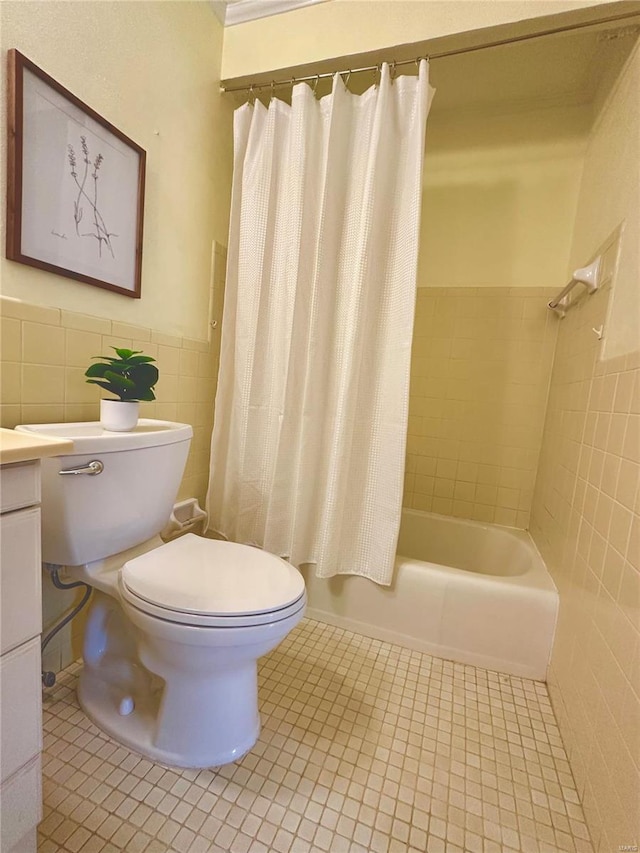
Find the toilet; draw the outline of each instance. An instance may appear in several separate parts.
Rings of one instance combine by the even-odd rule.
[[[107,432],[97,423],[23,425],[16,430],[73,439],[73,453],[42,460],[42,560],[66,568],[68,576],[94,587],[83,643],[83,667],[77,688],[80,705],[95,724],[119,742],[157,762],[172,766],[198,768],[217,766],[238,760],[256,743],[260,729],[257,683],[257,659],[276,647],[303,617],[306,604],[305,583],[297,569],[278,557],[254,547],[187,534],[164,544],[159,535],[169,518],[186,463],[192,432],[190,425],[142,418],[133,432]]]

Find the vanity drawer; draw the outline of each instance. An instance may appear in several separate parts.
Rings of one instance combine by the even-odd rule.
[[[5,514],[0,517],[0,557],[2,594],[0,598],[0,650],[2,654],[41,633],[42,627],[41,582],[40,513],[38,506]]]
[[[42,747],[42,731],[40,641],[39,637],[0,657],[0,718],[2,722],[0,729],[0,781],[4,782],[21,767],[37,755]]]
[[[42,783],[40,754],[0,785],[0,850],[6,851],[18,850],[22,853],[36,850],[35,828],[42,818]]]
[[[0,466],[0,512],[6,512],[40,503],[41,496],[40,477],[40,462],[37,460],[18,463],[8,464]]]

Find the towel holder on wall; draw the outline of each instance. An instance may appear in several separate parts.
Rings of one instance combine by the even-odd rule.
[[[548,307],[557,313],[561,318],[565,316],[568,307],[567,296],[576,284],[580,283],[585,285],[589,295],[593,293],[599,288],[599,274],[601,258],[599,255],[592,263],[585,267],[575,270],[571,280],[556,297],[548,303]]]

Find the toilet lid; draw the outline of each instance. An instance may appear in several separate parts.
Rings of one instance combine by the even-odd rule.
[[[188,534],[123,564],[121,579],[126,588],[137,597],[169,610],[195,614],[224,616],[265,613],[281,609],[300,598],[305,589],[303,578],[297,569],[278,557],[253,547]]]

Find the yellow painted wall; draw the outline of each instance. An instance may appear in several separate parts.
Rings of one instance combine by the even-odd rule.
[[[501,0],[495,3],[484,0],[330,0],[324,3],[268,18],[235,25],[226,29],[222,71],[222,78],[226,79],[371,51],[483,29],[566,12],[580,13],[592,7],[615,4],[614,0],[596,2],[577,0]]]
[[[534,496],[531,530],[559,589],[561,604],[549,678],[550,692],[596,851],[603,853],[637,842],[640,832],[640,775],[638,741],[640,718],[640,317],[638,313],[640,222],[638,218],[638,164],[640,160],[640,51],[638,47],[597,119],[587,150],[571,256],[573,264],[581,264],[600,251],[604,253],[603,287],[590,297],[581,294],[560,324],[538,476]],[[604,324],[604,340],[599,342],[592,330]]]
[[[434,111],[428,120],[427,131],[418,282],[419,287],[563,287],[566,282],[570,246],[590,117],[587,106],[566,108],[489,111]]]
[[[142,287],[142,299],[136,300],[1,258],[2,293],[33,303],[141,325],[174,335],[206,339],[211,275],[212,240],[226,245],[231,173],[231,106],[220,97],[218,84],[222,50],[222,28],[207,3],[188,0],[180,2],[114,2],[109,0],[29,2],[6,0],[0,4],[2,63],[2,125],[6,110],[6,49],[16,48],[145,149],[147,158]],[[5,198],[6,142],[2,134],[0,197]],[[0,239],[4,246],[4,222]]]

